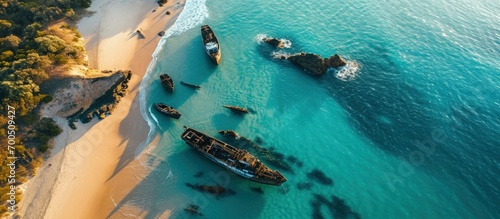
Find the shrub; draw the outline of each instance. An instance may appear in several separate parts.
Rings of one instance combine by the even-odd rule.
[[[41,145],[38,149],[41,153],[45,153],[48,149],[49,148],[48,144],[45,144]]]
[[[48,135],[51,137],[53,137],[59,135],[62,131],[62,130],[55,122],[52,118],[49,118],[45,117],[41,119],[41,124],[40,122],[39,130]]]
[[[44,103],[48,103],[52,101],[53,99],[54,98],[50,95],[46,95],[42,98],[42,102]]]
[[[68,63],[68,59],[63,55],[61,54],[59,54],[55,56],[54,59],[56,64],[66,64]]]

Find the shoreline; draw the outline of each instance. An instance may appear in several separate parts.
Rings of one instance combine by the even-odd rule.
[[[19,210],[20,215],[24,218],[97,218],[120,217],[120,211],[114,211],[120,201],[142,180],[133,173],[139,166],[136,151],[147,139],[150,128],[140,112],[139,87],[161,39],[157,32],[165,31],[173,25],[184,7],[186,0],[166,3],[162,8],[154,1],[144,1],[125,0],[125,2],[116,3],[110,0],[94,0],[88,10],[96,12],[78,21],[77,28],[84,38],[90,66],[99,69],[112,69],[131,70],[133,75],[129,83],[129,92],[121,101],[113,114],[101,121],[96,119],[87,124],[77,123],[77,129],[71,131],[63,118],[55,119],[63,129],[62,133],[54,139],[54,147],[50,152],[54,152],[40,167],[37,174],[24,185],[24,197]],[[146,38],[140,38],[136,32],[139,28]],[[166,210],[163,216],[168,217],[170,211]],[[166,10],[172,13],[166,16]],[[139,216],[141,209],[136,209]]]

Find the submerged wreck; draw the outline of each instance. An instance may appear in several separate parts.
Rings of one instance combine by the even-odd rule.
[[[245,150],[237,148],[203,133],[194,129],[185,127],[185,131],[181,135],[182,139],[187,142],[190,146],[210,160],[224,167],[228,170],[244,178],[260,183],[274,185],[280,185],[288,180],[279,172],[271,169],[264,164],[256,157]]]
[[[232,130],[219,130],[218,132],[223,135],[226,136],[232,137],[234,138],[238,138],[239,136],[239,135],[236,131]]]
[[[246,108],[235,106],[225,105],[222,107],[230,109],[234,112],[238,112],[248,114],[248,110]]]
[[[201,86],[188,83],[187,83],[183,81],[179,82],[183,85],[184,85],[191,88],[197,89],[201,88]]]

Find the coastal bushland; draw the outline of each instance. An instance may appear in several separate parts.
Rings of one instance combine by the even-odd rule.
[[[91,5],[91,0],[0,0],[0,127],[0,142],[2,142],[2,149],[0,153],[0,196],[2,201],[0,205],[0,216],[8,212],[7,194],[10,189],[8,178],[10,174],[9,159],[9,151],[7,147],[7,126],[12,124],[12,120],[15,124],[15,145],[14,143],[16,162],[16,181],[13,185],[17,186],[34,174],[45,153],[50,147],[50,140],[62,131],[52,119],[39,116],[37,110],[42,102],[50,102],[53,98],[48,94],[42,92],[40,88],[41,84],[65,72],[73,65],[85,65],[85,51],[80,34],[71,24],[78,18],[78,14]],[[9,118],[8,111],[15,109],[15,117]],[[22,198],[19,190],[16,194],[16,204]]]

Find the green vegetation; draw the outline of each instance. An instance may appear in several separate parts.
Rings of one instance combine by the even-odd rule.
[[[80,34],[64,21],[77,19],[77,11],[90,6],[91,0],[0,0],[0,103],[0,141],[5,147],[0,152],[0,197],[2,201],[0,208],[0,216],[6,212],[8,204],[4,201],[9,199],[7,193],[9,189],[8,177],[10,173],[7,145],[8,139],[8,125],[15,125],[15,141],[11,141],[15,149],[16,163],[16,186],[25,181],[29,176],[34,174],[37,166],[41,163],[43,154],[48,150],[50,139],[60,134],[61,130],[51,118],[39,118],[36,111],[41,102],[50,102],[53,97],[40,91],[40,85],[54,75],[69,68],[72,64],[83,64],[83,59],[85,52],[80,39]],[[20,197],[20,193],[18,190],[15,197],[18,203]],[[7,112],[15,108],[15,117]]]

